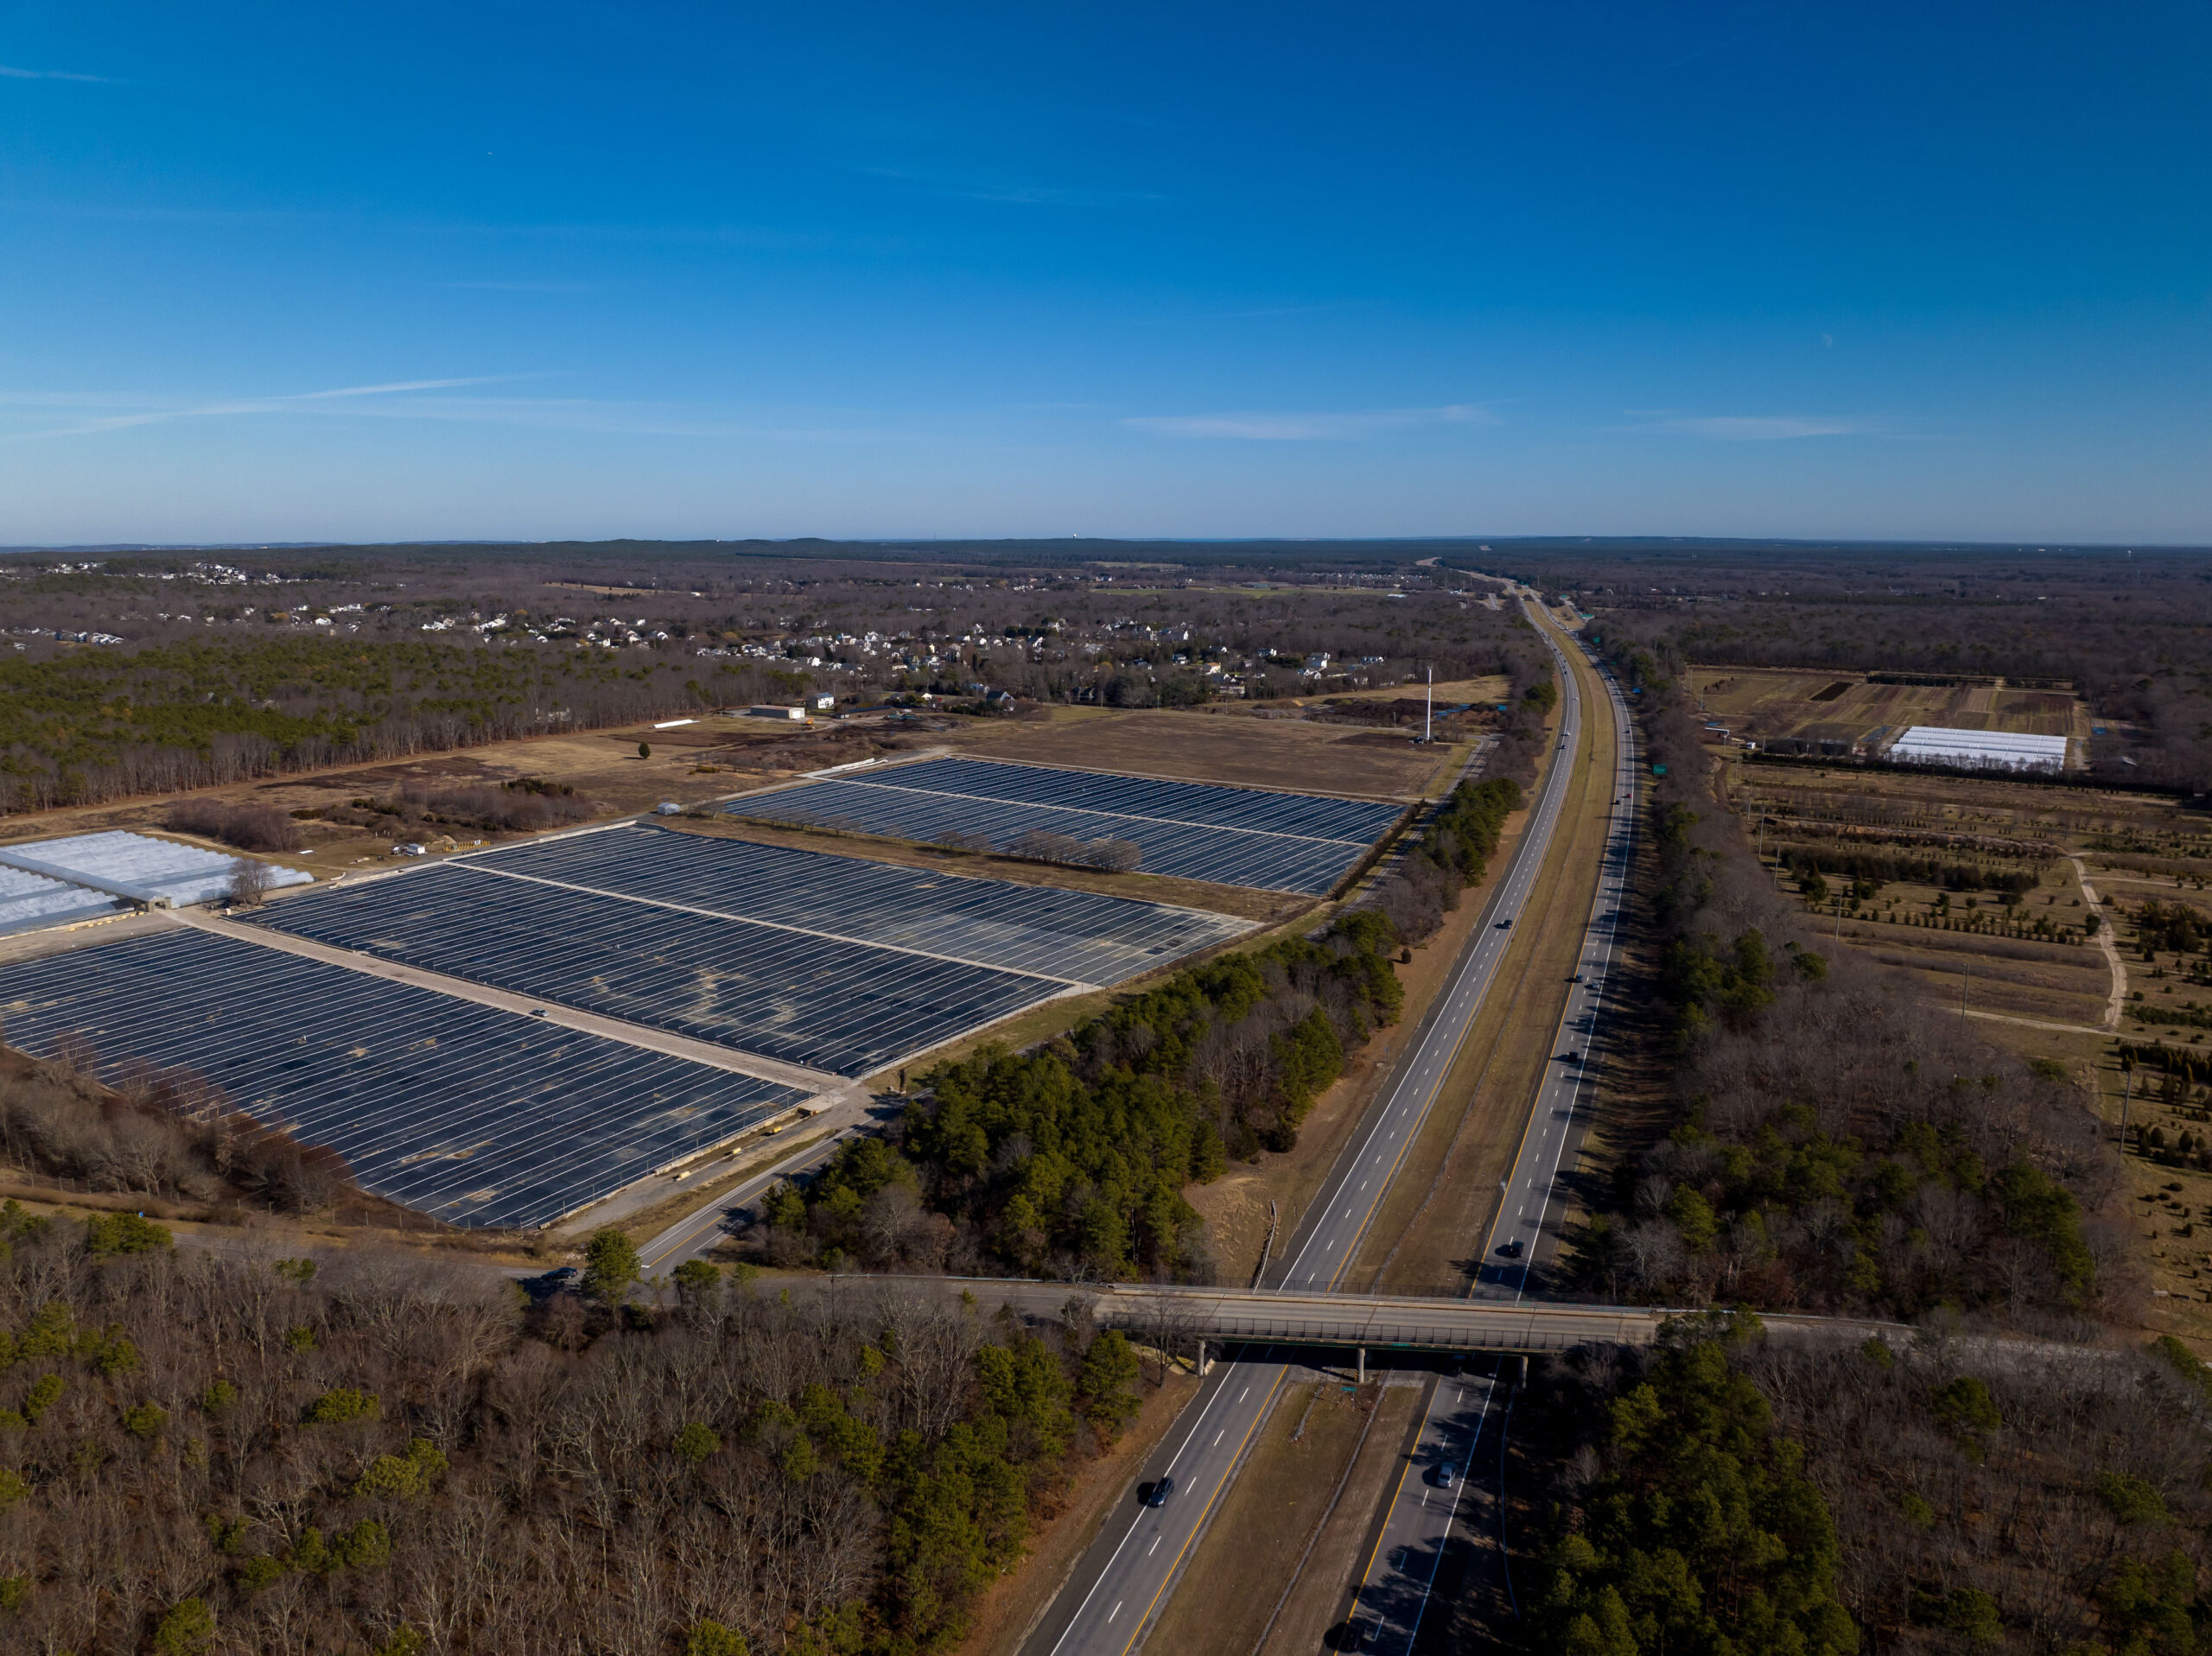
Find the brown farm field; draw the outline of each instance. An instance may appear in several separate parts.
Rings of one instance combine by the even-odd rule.
[[[2088,738],[2091,733],[2085,706],[2070,691],[2005,688],[1999,684],[1914,685],[1872,682],[1862,676],[1835,672],[1693,666],[1691,683],[1707,716],[1726,725],[1735,739],[1864,742],[1916,725]]]

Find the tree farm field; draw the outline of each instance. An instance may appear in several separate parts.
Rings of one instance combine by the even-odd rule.
[[[1734,750],[1713,750],[1732,806],[1779,884],[1805,904],[1822,934],[1911,972],[1931,999],[1978,1015],[2098,1030],[2190,1012],[2190,983],[2212,987],[2200,951],[2188,961],[2166,942],[2160,914],[2183,904],[2202,918],[2202,935],[2212,936],[2212,898],[2202,893],[2212,873],[2212,818],[2179,797],[1853,766],[1747,762]],[[2146,917],[2155,935],[2150,958],[2142,954]],[[2107,944],[2117,949],[2121,970],[2117,982]]]
[[[1917,725],[2072,737],[2085,740],[2093,733],[2087,709],[2069,688],[2011,687],[1994,678],[1964,679],[1952,683],[1884,682],[1879,676],[1835,671],[1692,666],[1690,683],[1708,718],[1725,724],[1734,739],[1864,742]]]

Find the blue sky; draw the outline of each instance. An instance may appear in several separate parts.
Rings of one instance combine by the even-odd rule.
[[[586,536],[1704,534],[2212,542],[2212,11],[2200,3],[1698,6],[470,3],[0,3],[0,542]]]

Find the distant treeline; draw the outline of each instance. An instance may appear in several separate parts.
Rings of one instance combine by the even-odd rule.
[[[778,669],[721,667],[657,657],[637,667],[564,649],[308,638],[201,639],[132,651],[82,651],[43,661],[0,661],[0,814],[181,790],[336,765],[381,760],[556,731],[625,723],[749,699],[772,687],[809,682]]]

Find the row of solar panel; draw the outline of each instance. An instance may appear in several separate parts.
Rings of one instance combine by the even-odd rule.
[[[740,799],[726,809],[749,818],[843,827],[889,837],[930,842],[950,834],[982,836],[998,848],[1014,848],[1023,834],[1042,832],[1082,840],[1127,840],[1140,847],[1143,872],[1243,886],[1325,896],[1402,813],[1400,806],[1187,784],[1160,784],[1029,767],[943,759],[872,774],[867,779],[834,778]],[[1109,812],[1105,803],[1122,798],[1160,810],[1187,809],[1190,817]],[[1052,793],[1057,778],[1070,779],[1060,790],[1083,805],[1010,796]],[[1209,796],[1241,796],[1235,808]],[[1357,824],[1359,838],[1332,837]],[[1234,815],[1249,825],[1229,825],[1221,820]]]
[[[112,1081],[135,1062],[189,1069],[221,1088],[236,1107],[342,1156],[362,1188],[459,1225],[537,1226],[617,1190],[665,1164],[721,1142],[803,1101],[803,1091],[227,937],[176,929],[10,965],[1,1012],[10,1045],[49,1056],[69,1035],[90,1044],[100,1075]]]
[[[612,896],[661,903],[876,945],[900,948],[1077,982],[1109,986],[1243,932],[1248,923],[1225,916],[1061,888],[973,878],[798,849],[757,845],[660,830],[620,829],[517,846],[461,860],[470,868],[551,880]]]
[[[265,910],[255,923],[267,929],[791,1063],[856,1077],[1060,993],[1065,986],[1050,979],[553,885],[450,863],[400,877],[320,892]]]
[[[1394,823],[1403,808],[1387,803],[947,757],[872,772],[867,779],[887,785],[932,790],[1007,802],[1076,809],[1192,825],[1370,843]]]

